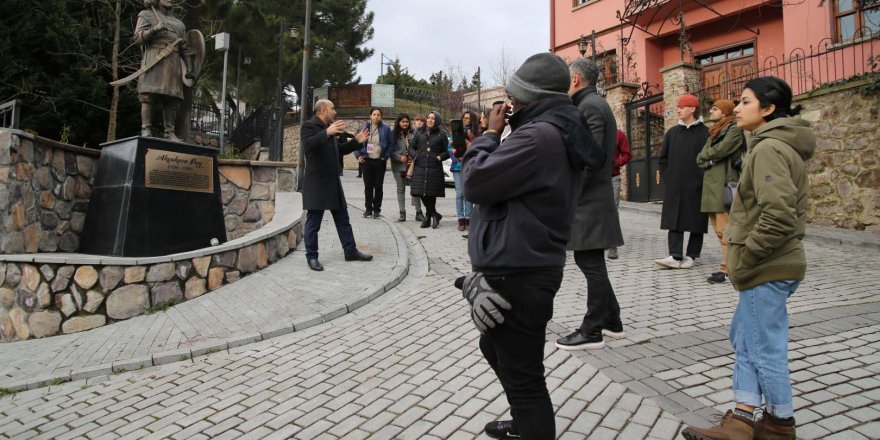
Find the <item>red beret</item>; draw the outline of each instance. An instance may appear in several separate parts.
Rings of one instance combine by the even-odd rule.
[[[696,108],[699,107],[699,99],[693,95],[688,94],[680,97],[677,106],[680,107],[692,107]]]

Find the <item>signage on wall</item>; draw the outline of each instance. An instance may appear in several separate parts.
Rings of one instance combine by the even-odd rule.
[[[181,191],[209,193],[214,193],[213,180],[213,158],[209,157],[188,154],[147,148],[145,162],[145,187]]]

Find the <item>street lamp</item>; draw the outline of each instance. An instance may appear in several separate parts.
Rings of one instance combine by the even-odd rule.
[[[586,37],[582,34],[581,34],[580,38],[578,41],[577,46],[578,44],[578,49],[582,58],[586,56],[585,55],[587,48],[588,41]]]
[[[482,112],[481,88],[481,71],[479,65],[478,68],[472,79],[473,82],[477,89],[478,107],[478,112]]]
[[[228,52],[230,44],[230,34],[223,32],[225,33],[215,34],[215,50],[222,51],[223,53],[223,67],[221,104],[220,127],[220,151],[221,155],[225,153],[225,134],[226,112],[226,86],[227,78]]]

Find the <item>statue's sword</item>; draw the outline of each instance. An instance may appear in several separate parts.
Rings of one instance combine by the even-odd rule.
[[[119,86],[127,84],[145,73],[163,59],[175,51],[177,47],[184,39],[177,38],[174,42],[162,49],[159,53],[157,57],[150,62],[145,64],[136,71],[124,78],[111,82],[110,85],[115,86]],[[151,7],[159,25],[164,25],[160,15],[156,11],[155,7]]]

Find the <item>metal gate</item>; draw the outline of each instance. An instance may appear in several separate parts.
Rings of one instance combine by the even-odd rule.
[[[663,188],[661,174],[659,168],[659,160],[665,128],[663,93],[652,94],[650,85],[643,83],[642,88],[626,106],[627,134],[631,147],[631,159],[627,168],[629,201],[640,202],[662,200],[663,194]]]

